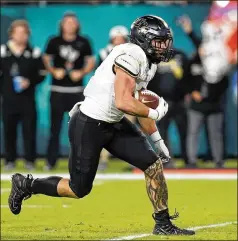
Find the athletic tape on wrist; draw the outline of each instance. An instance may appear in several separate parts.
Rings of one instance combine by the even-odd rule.
[[[149,110],[148,118],[150,118],[154,120],[157,120],[159,116],[159,115],[158,111],[151,108]]]
[[[159,132],[160,131],[158,131],[154,132],[154,133],[150,135],[151,140],[154,142],[156,142],[162,140],[161,136]]]

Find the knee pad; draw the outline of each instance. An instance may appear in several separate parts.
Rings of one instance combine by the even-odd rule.
[[[160,171],[163,172],[163,165],[161,160],[159,158],[157,161],[150,166],[144,171],[145,175],[150,176],[148,177],[154,178]]]

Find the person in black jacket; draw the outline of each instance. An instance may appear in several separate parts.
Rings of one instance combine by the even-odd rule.
[[[192,24],[190,18],[184,15],[180,20],[180,24],[184,30],[189,36],[197,48],[197,52],[190,61],[187,78],[191,81],[191,95],[192,99],[190,109],[188,113],[188,127],[187,148],[190,167],[196,167],[198,140],[200,127],[205,121],[207,125],[212,157],[217,167],[223,167],[224,163],[224,117],[225,95],[228,86],[229,80],[228,78],[229,64],[228,58],[218,29],[206,22],[202,26],[203,39],[199,39],[194,33],[192,29]]]
[[[27,169],[33,169],[36,156],[36,116],[35,93],[35,86],[45,79],[46,71],[41,56],[40,48],[35,47],[31,47],[28,41],[30,33],[30,30],[28,24],[25,20],[17,20],[11,23],[9,30],[9,41],[5,44],[1,45],[1,72],[0,83],[2,99],[2,109],[4,133],[6,164],[5,168],[8,170],[14,168],[17,154],[16,142],[17,138],[17,127],[19,122],[22,122],[25,156]]]
[[[187,113],[185,97],[188,92],[188,86],[184,77],[187,71],[188,63],[188,59],[185,53],[181,50],[175,49],[175,53],[172,59],[167,63],[160,63],[158,66],[157,71],[154,77],[148,85],[148,89],[151,90],[164,98],[168,102],[169,106],[168,112],[166,116],[161,120],[157,124],[161,134],[161,136],[165,141],[166,144],[169,145],[168,131],[170,123],[174,120],[178,129],[179,137],[180,135],[181,156],[187,165],[186,141],[187,129]],[[174,167],[174,163],[171,161],[164,167]]]
[[[59,140],[61,125],[63,119],[64,113],[70,111],[76,103],[84,100],[83,93],[84,88],[83,85],[83,77],[94,69],[95,62],[89,40],[79,34],[80,30],[80,25],[76,15],[73,13],[66,13],[63,18],[60,25],[60,32],[58,36],[52,37],[49,40],[46,47],[44,59],[46,67],[52,75],[50,106],[51,125],[47,156],[48,162],[46,166],[47,170],[54,168],[59,154]]]

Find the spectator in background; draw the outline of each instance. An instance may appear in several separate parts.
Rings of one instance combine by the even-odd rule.
[[[112,28],[111,29],[109,33],[109,42],[104,49],[100,49],[99,54],[99,64],[97,65],[100,65],[106,58],[115,46],[128,42],[128,35],[129,33],[126,27],[118,25],[119,26],[115,26]]]
[[[188,86],[184,77],[187,70],[188,64],[188,60],[184,52],[183,52],[175,48],[175,54],[173,58],[167,63],[160,63],[158,66],[157,71],[154,77],[150,82],[147,88],[151,90],[161,96],[166,100],[169,105],[169,110],[165,117],[157,123],[162,139],[164,139],[167,146],[169,146],[168,133],[169,126],[173,120],[175,121],[178,131],[180,138],[181,156],[184,160],[186,164],[188,164],[187,159],[186,146],[187,124],[187,112],[185,98],[186,93],[188,93]],[[169,163],[165,164],[165,167],[174,167],[174,162],[171,160]]]
[[[178,1],[180,0],[174,1],[168,1],[170,0],[162,1],[145,0],[144,2],[148,4],[157,5],[157,6],[160,5],[165,6],[175,4],[181,5],[185,5],[189,2],[187,1]]]
[[[98,62],[98,66],[105,60],[115,46],[128,42],[128,35],[129,33],[126,27],[118,25],[119,26],[115,26],[112,28],[111,29],[109,33],[109,42],[104,49],[100,49],[99,54],[99,58],[98,56],[99,61]],[[107,168],[109,159],[109,153],[107,150],[103,149],[101,153],[99,167],[97,168],[101,171],[103,171]],[[132,122],[133,121],[133,117],[129,116],[129,118]]]
[[[50,138],[48,148],[48,161],[46,169],[50,169],[54,168],[59,154],[59,139],[62,121],[64,113],[70,111],[74,104],[84,99],[83,94],[83,77],[94,69],[95,62],[90,44],[88,40],[80,35],[80,25],[75,13],[66,13],[63,18],[60,24],[60,31],[59,35],[51,38],[50,39],[47,44],[44,58],[45,64],[48,70],[52,75],[51,93],[50,102],[51,125],[50,134]]]
[[[17,127],[20,121],[22,122],[22,126],[24,145],[26,163],[26,167],[29,171],[33,169],[36,156],[36,116],[35,93],[35,86],[45,79],[46,71],[41,56],[40,48],[30,46],[29,41],[30,29],[28,23],[24,20],[16,20],[10,25],[9,32],[9,41],[5,44],[1,45],[1,67],[0,87],[3,100],[3,106],[2,110],[3,118],[4,136],[6,163],[5,169],[10,170],[14,168],[17,154],[16,142],[17,140]]]
[[[190,167],[196,167],[199,131],[202,124],[206,121],[207,123],[209,138],[213,160],[216,164],[216,167],[223,167],[224,163],[223,159],[224,157],[224,142],[223,144],[224,127],[223,123],[224,119],[224,110],[225,100],[224,95],[228,86],[228,80],[229,62],[228,58],[222,38],[219,34],[219,29],[217,29],[205,22],[202,26],[202,33],[203,37],[202,40],[197,38],[192,29],[192,24],[190,18],[186,16],[184,16],[179,19],[180,24],[184,30],[191,38],[198,49],[197,53],[192,59],[189,65],[189,69],[187,78],[191,80],[191,95],[192,99],[190,109],[188,113],[188,126],[187,149]]]

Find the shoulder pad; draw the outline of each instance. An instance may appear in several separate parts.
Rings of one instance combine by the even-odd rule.
[[[139,74],[140,70],[140,66],[139,61],[132,56],[133,55],[126,54],[122,54],[115,58],[114,64],[118,67],[122,69],[131,76],[133,77],[137,77]]]

